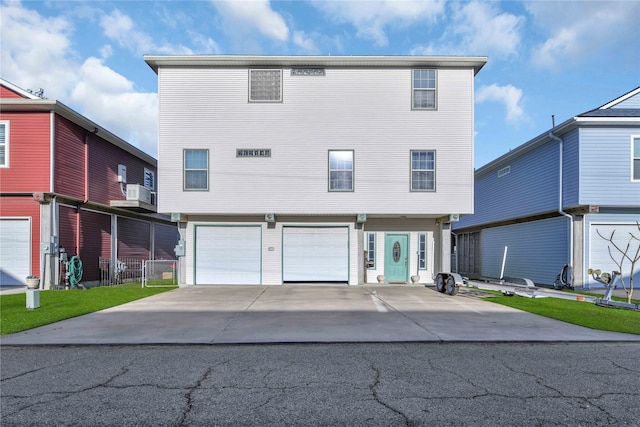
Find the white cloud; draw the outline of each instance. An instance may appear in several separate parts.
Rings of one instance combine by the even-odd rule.
[[[476,102],[479,103],[490,101],[498,102],[504,104],[506,111],[506,120],[510,122],[518,122],[524,118],[524,112],[522,106],[522,90],[511,85],[501,86],[494,84],[493,85],[480,87],[476,92]]]
[[[318,54],[319,50],[316,46],[313,39],[307,35],[302,31],[294,31],[292,40],[295,45],[300,48],[301,51],[305,54]]]
[[[282,16],[273,10],[268,0],[236,1],[224,1],[212,0],[212,4],[222,16],[224,21],[224,25],[228,32],[241,36],[252,31],[257,31],[264,36],[277,41],[287,41],[289,36],[289,29]]]
[[[447,55],[455,54],[462,55],[487,55],[494,59],[505,59],[517,55],[521,44],[521,33],[525,18],[507,12],[503,12],[491,3],[479,2],[471,2],[467,3],[450,3],[451,11],[449,27],[438,41],[425,46],[415,47],[412,54],[434,55],[432,54]]]
[[[0,7],[0,20],[2,47],[0,55],[2,77],[22,88],[36,90],[43,87],[45,97],[61,101],[106,129],[151,155],[156,156],[157,126],[157,94],[135,92],[133,83],[104,64],[104,59],[112,55],[112,46],[106,45],[96,48],[103,59],[91,57],[83,62],[79,58],[79,53],[72,48],[73,22],[63,16],[45,17],[19,3],[3,3]],[[127,25],[127,20],[121,17],[113,22],[131,33],[133,27]]]
[[[162,44],[158,44],[155,39],[148,34],[136,29],[132,19],[118,10],[114,10],[109,14],[104,14],[100,20],[100,24],[106,36],[115,42],[120,46],[127,49],[132,52],[140,55],[147,54],[184,54],[188,55],[193,53],[191,49],[182,45]]]
[[[554,69],[560,68],[564,64],[573,64],[585,62],[603,53],[618,52],[620,56],[634,55],[637,61],[640,56],[640,27],[637,22],[640,15],[640,1],[609,1],[605,2],[527,2],[527,10],[533,16],[535,25],[548,34],[548,39],[533,48],[532,59],[533,64],[541,68]]]
[[[25,8],[19,3],[3,3],[0,7],[0,36],[2,48],[0,52],[1,75],[5,79],[23,88],[36,90],[42,87],[45,91],[44,95],[49,98],[56,98],[64,96],[75,81],[76,77],[74,71],[78,65],[71,47],[70,36],[73,30],[73,24],[63,17],[56,17],[46,18],[31,10]]]
[[[444,13],[444,1],[440,0],[426,1],[411,0],[399,1],[386,0],[382,1],[317,1],[312,4],[326,13],[330,18],[339,23],[349,23],[356,28],[358,37],[373,40],[377,46],[387,46],[389,41],[385,31],[390,27],[405,27],[410,25],[428,22],[433,22]]]
[[[130,81],[110,68],[104,65],[101,59],[90,57],[82,65],[78,71],[78,83],[70,94],[70,98],[74,104],[80,107],[84,115],[106,129],[154,157],[157,153],[157,94],[136,92],[133,90],[134,84]]]

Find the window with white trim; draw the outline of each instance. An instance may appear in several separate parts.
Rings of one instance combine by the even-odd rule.
[[[205,149],[184,149],[184,190],[208,190],[209,186],[209,150]]]
[[[0,167],[9,167],[9,121],[0,121]]]
[[[329,153],[329,191],[353,191],[354,187],[353,177],[354,177],[354,150],[331,150]]]
[[[437,106],[437,71],[434,69],[417,69],[412,71],[412,109],[418,109],[435,110]]]
[[[411,191],[435,191],[435,151],[431,150],[420,151],[416,150],[411,150]]]
[[[638,137],[633,137],[632,142],[632,181],[640,181],[640,136]]]
[[[418,268],[422,270],[427,270],[427,233],[418,233]]]
[[[249,102],[282,102],[282,69],[251,69],[249,72]]]
[[[376,234],[372,232],[373,233],[367,233],[367,255],[366,253],[367,261],[367,268],[375,268],[376,254]]]
[[[151,189],[149,190],[154,190],[155,188],[155,175],[153,171],[149,169],[145,168],[144,169],[144,185],[145,187]]]

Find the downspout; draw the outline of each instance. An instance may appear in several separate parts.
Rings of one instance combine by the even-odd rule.
[[[569,220],[569,260],[568,265],[572,267],[573,261],[574,252],[573,237],[573,224],[574,220],[573,216],[567,213],[563,209],[563,140],[555,135],[553,133],[553,128],[549,132],[549,137],[559,142],[559,198],[558,213],[568,218]],[[552,115],[553,127],[555,127],[554,115],[553,117]]]

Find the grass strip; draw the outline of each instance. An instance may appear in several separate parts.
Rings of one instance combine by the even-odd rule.
[[[59,290],[40,291],[40,307],[32,310],[26,309],[26,293],[0,295],[0,335],[5,335],[30,329],[115,306],[171,290],[176,288],[163,287],[157,288],[142,288],[139,282],[109,287],[100,287],[67,291]]]
[[[493,296],[483,298],[488,301],[573,324],[598,330],[636,334],[640,334],[640,312],[630,310],[597,306],[593,303],[561,299],[553,298],[529,298],[513,296]]]

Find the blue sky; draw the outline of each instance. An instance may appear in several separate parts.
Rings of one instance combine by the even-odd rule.
[[[0,13],[0,77],[28,90],[44,89],[45,97],[59,100],[149,154],[156,156],[157,120],[157,77],[142,59],[144,54],[361,55],[455,55],[488,56],[488,62],[475,79],[475,167],[481,166],[551,128],[551,115],[555,115],[556,124],[615,99],[640,85],[640,1],[333,1],[57,1],[2,1]]]

